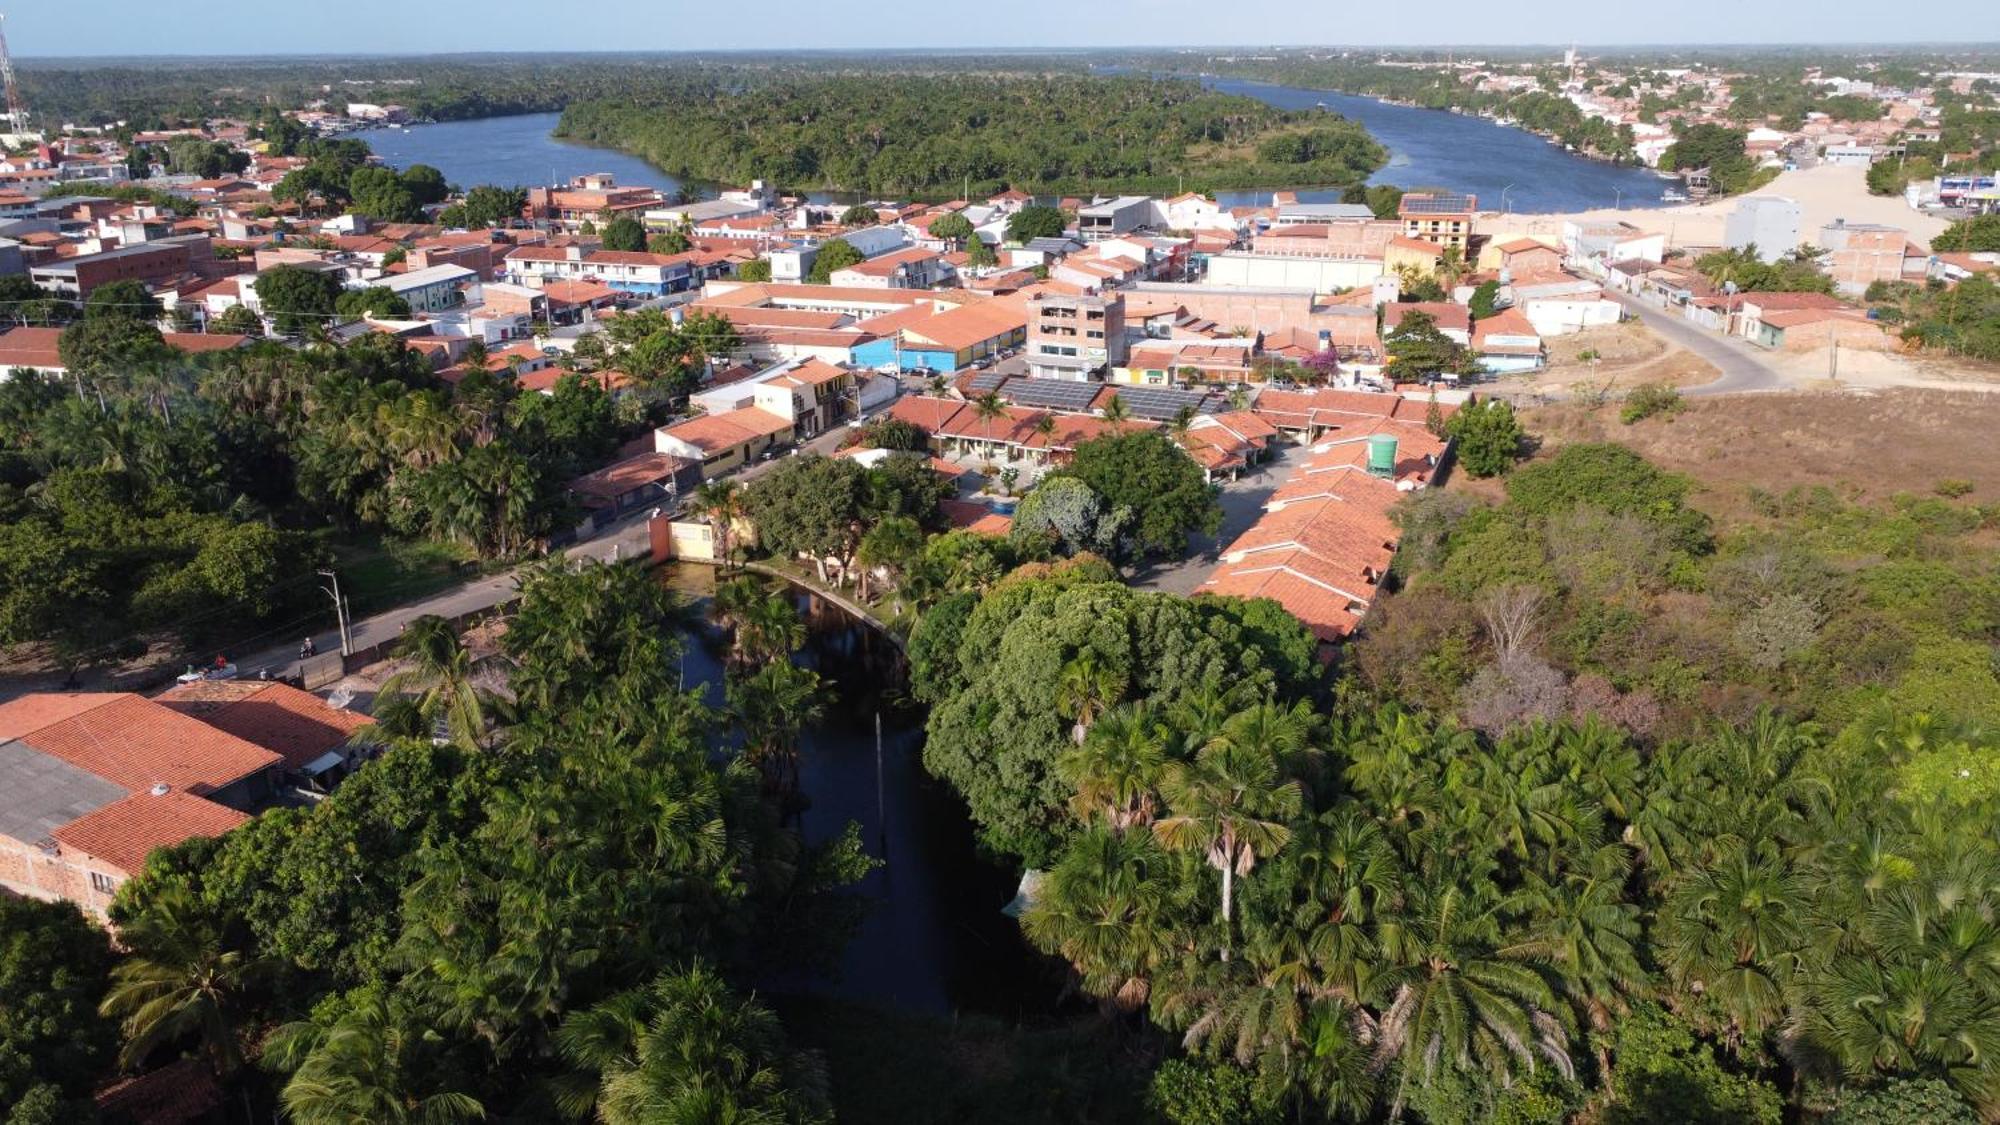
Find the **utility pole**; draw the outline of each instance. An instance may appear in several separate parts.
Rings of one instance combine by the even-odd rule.
[[[878,709],[875,713],[875,751],[877,782],[878,812],[878,845],[885,863],[888,856],[882,737],[880,713]]]
[[[316,572],[322,577],[329,579],[332,584],[331,589],[322,586],[323,591],[328,592],[335,605],[341,654],[345,657],[352,654],[352,643],[351,626],[347,603],[340,593],[337,573],[329,569]]]

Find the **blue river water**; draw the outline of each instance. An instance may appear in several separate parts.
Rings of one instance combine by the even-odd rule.
[[[1319,104],[1364,124],[1391,153],[1390,161],[1373,179],[1409,189],[1427,187],[1477,194],[1483,207],[1521,212],[1563,212],[1621,205],[1630,208],[1656,207],[1668,182],[1646,169],[1614,166],[1579,156],[1538,136],[1475,117],[1390,104],[1357,96],[1218,78],[1209,84],[1218,90],[1252,96],[1284,109],[1310,109]],[[636,157],[605,149],[558,140],[550,135],[560,115],[551,112],[370,131],[360,134],[390,165],[427,164],[439,168],[455,185],[526,185],[565,181],[582,173],[611,172],[620,184],[676,190],[681,182]],[[1223,205],[1268,204],[1270,191],[1219,192]],[[1299,198],[1310,203],[1336,200],[1339,192],[1302,190]]]

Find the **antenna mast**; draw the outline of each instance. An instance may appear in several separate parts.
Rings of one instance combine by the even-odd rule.
[[[19,134],[25,132],[28,118],[28,112],[21,95],[4,34],[4,15],[0,15],[0,82],[4,83],[6,103],[6,115],[11,133]]]

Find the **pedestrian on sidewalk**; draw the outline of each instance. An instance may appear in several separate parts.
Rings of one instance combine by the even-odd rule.
[[[312,638],[308,635],[302,642],[300,653],[301,660],[307,659],[316,655],[316,647]]]

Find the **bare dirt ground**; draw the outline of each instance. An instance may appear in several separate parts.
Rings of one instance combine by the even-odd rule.
[[[1810,242],[1821,228],[1836,219],[1892,225],[1909,232],[1914,239],[1925,244],[1948,224],[1943,219],[1911,209],[1900,197],[1873,196],[1866,191],[1866,168],[1826,165],[1785,173],[1750,196],[1776,196],[1797,200],[1802,210],[1801,237]],[[1670,246],[1720,246],[1726,218],[1740,200],[1735,196],[1702,203],[1658,208],[1617,210],[1604,209],[1568,214],[1524,215],[1481,215],[1480,230],[1500,238],[1523,236],[1560,237],[1564,220],[1585,222],[1626,221],[1647,231],[1667,234]]]
[[[2000,391],[2000,365],[1943,355],[1867,352],[1844,349],[1831,359],[1825,350],[1799,355],[1772,354],[1772,365],[1803,389],[1880,390],[1898,387],[1986,392]]]
[[[1541,371],[1508,379],[1508,385],[1541,392],[1601,391],[1615,396],[1635,386],[1654,382],[1679,387],[1699,385],[1714,380],[1720,372],[1713,364],[1675,345],[1636,319],[1617,325],[1599,327],[1547,340],[1548,367]]]
[[[1880,500],[1901,492],[1930,495],[1941,481],[1960,480],[1972,483],[1971,501],[2000,503],[2000,463],[1983,456],[2000,426],[2000,395],[1922,389],[1891,389],[1843,394],[1796,392],[1687,400],[1680,412],[1627,426],[1620,423],[1616,405],[1593,408],[1571,403],[1526,411],[1524,425],[1543,442],[1536,456],[1546,456],[1568,443],[1612,440],[1629,446],[1660,466],[1689,475],[1704,488],[1696,503],[1719,517],[1746,514],[1749,488],[1779,493],[1794,487],[1830,486],[1854,501]]]

